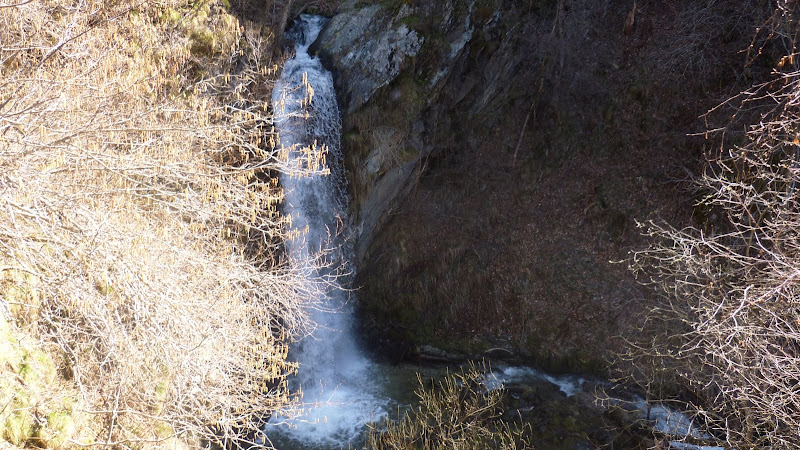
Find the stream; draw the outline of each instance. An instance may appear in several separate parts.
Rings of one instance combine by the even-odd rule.
[[[264,431],[273,445],[279,449],[335,448],[362,447],[367,424],[401,415],[414,403],[418,372],[425,379],[442,377],[448,368],[442,366],[391,365],[371,360],[360,347],[356,337],[353,309],[355,293],[346,288],[353,275],[339,269],[351,267],[351,249],[341,235],[347,233],[347,190],[340,146],[341,122],[331,73],[323,67],[319,59],[309,55],[308,50],[328,20],[320,16],[302,15],[285,36],[295,42],[295,56],[286,61],[281,77],[273,92],[272,100],[276,113],[275,126],[279,133],[281,146],[290,150],[290,160],[298,173],[315,172],[310,176],[284,176],[281,181],[285,191],[284,214],[290,217],[297,236],[286,243],[288,256],[302,265],[308,274],[308,288],[317,293],[318,303],[309,313],[317,326],[313,333],[293,345],[288,356],[299,364],[299,374],[290,381],[290,389],[302,392],[302,403],[287,414],[272,416]],[[498,387],[504,383],[521,384],[547,381],[556,385],[566,398],[584,390],[584,378],[576,375],[554,376],[526,367],[497,367],[487,380],[487,389]],[[664,416],[653,425],[684,436],[697,432],[687,418],[662,407],[648,409]],[[317,150],[325,146],[324,158],[303,148],[314,143]],[[312,265],[308,262],[321,253],[325,256]],[[695,446],[676,446],[673,448],[700,448]]]

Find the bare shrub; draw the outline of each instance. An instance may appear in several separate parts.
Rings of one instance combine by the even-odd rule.
[[[532,448],[526,439],[527,427],[510,424],[502,420],[502,402],[505,392],[502,388],[490,390],[486,388],[487,370],[486,366],[473,364],[457,373],[449,375],[431,387],[427,387],[419,375],[419,387],[416,393],[420,401],[419,405],[399,421],[386,420],[382,429],[377,426],[370,427],[367,448],[384,449],[432,449],[445,448],[452,449],[501,448],[505,449]]]
[[[213,1],[192,4],[177,0],[137,3],[84,0],[73,2],[42,1],[0,6],[0,260],[2,303],[25,329],[44,341],[56,343],[65,361],[61,372],[78,386],[88,414],[94,416],[92,433],[69,441],[79,445],[97,444],[146,447],[171,438],[237,441],[258,432],[258,423],[291,400],[284,379],[297,368],[286,360],[286,340],[306,327],[304,309],[322,286],[307,282],[311,264],[279,264],[275,255],[287,221],[276,212],[282,195],[273,175],[279,170],[291,170],[269,124],[271,80],[276,68],[271,65],[269,34],[246,30]]]
[[[775,72],[772,80],[754,87],[726,105],[738,105],[737,113],[757,118],[738,145],[732,145],[713,161],[704,175],[694,180],[699,193],[703,195],[698,207],[709,218],[701,228],[676,229],[667,225],[651,223],[645,228],[653,243],[650,248],[633,253],[633,269],[647,276],[664,297],[664,306],[651,312],[642,333],[648,340],[638,342],[631,354],[653,390],[667,385],[689,391],[689,409],[695,411],[719,439],[736,448],[795,448],[800,446],[800,398],[797,394],[797,384],[800,379],[800,310],[798,272],[800,265],[800,200],[797,189],[800,178],[800,148],[797,108],[800,97],[800,72],[795,65],[780,63],[783,72]],[[759,46],[792,45],[788,40],[797,34],[796,7],[780,0],[772,17],[756,40]]]
[[[669,2],[667,9],[674,17],[670,24],[674,29],[670,36],[674,39],[669,45],[659,46],[654,53],[650,55],[659,75],[666,78],[684,79],[688,77],[697,77],[714,79],[724,73],[724,69],[736,69],[724,67],[725,63],[723,56],[728,43],[736,40],[742,34],[746,35],[751,32],[749,28],[753,22],[753,17],[762,9],[748,1],[731,2],[726,0],[702,0],[686,2]]]

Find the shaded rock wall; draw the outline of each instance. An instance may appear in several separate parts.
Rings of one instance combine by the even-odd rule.
[[[427,134],[428,110],[438,103],[445,81],[456,66],[473,31],[470,14],[473,6],[459,9],[459,2],[430,2],[416,6],[405,2],[372,5],[359,8],[352,2],[341,7],[344,11],[333,18],[312,48],[335,73],[336,86],[345,120],[345,142],[352,192],[359,255],[363,256],[376,231],[406,195],[412,183],[421,172],[422,163],[432,152],[434,144]]]
[[[618,336],[634,331],[653,299],[618,261],[641,242],[634,220],[666,218],[675,223],[691,223],[691,198],[680,181],[701,167],[704,140],[686,133],[704,130],[698,116],[735,89],[742,62],[736,52],[747,45],[751,20],[742,13],[741,2],[641,1],[631,33],[622,32],[631,5],[605,1],[451,1],[443,2],[387,2],[362,8],[351,2],[325,32],[317,49],[335,71],[344,112],[344,145],[358,235],[362,312],[366,329],[376,337],[413,353],[415,345],[427,343],[470,355],[501,346],[551,369],[603,371],[605,358],[619,346]]]

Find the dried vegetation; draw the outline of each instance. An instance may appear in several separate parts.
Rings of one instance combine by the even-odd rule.
[[[768,79],[717,108],[733,108],[735,123],[719,131],[727,138],[703,175],[693,180],[698,193],[699,228],[680,229],[652,223],[646,229],[653,242],[650,248],[633,254],[633,268],[644,274],[663,296],[662,306],[651,312],[641,339],[631,352],[653,397],[662,397],[664,386],[685,394],[672,398],[685,404],[723,445],[738,448],[797,448],[800,444],[800,398],[797,394],[797,381],[800,377],[800,312],[798,274],[800,263],[800,216],[798,186],[800,175],[800,142],[797,110],[800,97],[800,66],[797,61],[798,9],[794,2],[772,1],[773,14],[759,30],[750,50],[751,62],[768,58],[774,69]],[[736,128],[740,123],[747,123],[743,137]]]
[[[530,426],[506,422],[501,418],[503,411],[502,401],[505,394],[504,388],[488,389],[487,366],[472,364],[428,387],[419,375],[419,387],[416,393],[420,404],[398,421],[387,420],[382,426],[377,425],[372,428],[368,437],[367,448],[386,450],[397,449],[462,449],[485,448],[514,449],[533,448],[529,441]]]
[[[272,33],[241,22],[226,10],[227,2],[166,0],[157,2],[45,1],[0,5],[0,304],[4,366],[0,371],[0,434],[12,444],[42,446],[110,445],[129,448],[196,445],[203,441],[228,442],[254,438],[260,421],[291,400],[284,379],[297,368],[286,361],[286,337],[304,330],[303,306],[312,296],[314,287],[299,281],[308,274],[276,257],[285,222],[276,209],[282,197],[275,172],[287,168],[270,125],[270,92],[276,68],[272,62]]]

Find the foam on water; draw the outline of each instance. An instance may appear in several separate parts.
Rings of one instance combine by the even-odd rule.
[[[487,379],[487,388],[499,387],[499,383],[505,384],[510,383],[518,383],[533,379],[538,380],[545,380],[557,386],[568,398],[578,393],[581,389],[585,380],[580,376],[570,374],[557,376],[547,374],[529,367],[520,367],[510,366],[502,368],[494,368]]]
[[[317,16],[303,15],[286,35],[295,41],[296,56],[285,63],[281,77],[274,90],[272,99],[276,112],[275,124],[283,147],[291,149],[291,159],[298,170],[313,170],[305,153],[299,147],[314,144],[327,147],[326,162],[331,174],[301,177],[284,175],[281,182],[285,190],[284,213],[290,215],[294,230],[307,230],[302,236],[287,242],[289,257],[301,262],[325,249],[332,249],[326,259],[336,265],[348,264],[348,249],[335,239],[337,224],[344,223],[346,196],[340,149],[341,123],[331,73],[326,70],[318,59],[308,54],[308,48],[318,35],[327,20]],[[304,405],[292,413],[301,414],[298,418],[272,417],[265,432],[277,447],[284,448],[341,447],[358,441],[367,422],[385,417],[387,400],[380,394],[379,376],[372,363],[363,355],[354,338],[352,310],[348,291],[339,288],[335,271],[306,266],[309,276],[309,286],[320,286],[311,280],[323,278],[328,289],[319,289],[318,308],[311,312],[311,317],[318,325],[315,331],[291,349],[289,356],[299,362],[299,374],[292,382],[292,389],[302,389]],[[312,91],[310,105],[307,100]]]
[[[717,446],[709,446],[692,444],[680,442],[670,442],[670,448],[678,449],[683,450],[726,450],[725,447]]]
[[[703,430],[697,422],[688,415],[662,404],[649,404],[642,398],[637,395],[631,400],[625,400],[618,398],[608,398],[604,400],[611,404],[624,405],[638,413],[641,418],[647,420],[655,430],[670,436],[680,439],[711,440],[712,436]],[[582,376],[570,374],[554,376],[528,367],[507,366],[493,369],[488,375],[484,383],[489,389],[495,389],[510,383],[524,383],[528,380],[545,380],[557,386],[568,398],[581,391],[586,380]],[[698,445],[676,441],[670,441],[671,448],[691,450],[721,450],[723,447]]]
[[[644,399],[637,397],[634,404],[639,411],[652,422],[655,429],[666,434],[682,437],[691,437],[697,439],[711,439],[710,435],[702,431],[694,420],[687,415],[661,404],[648,404]]]

